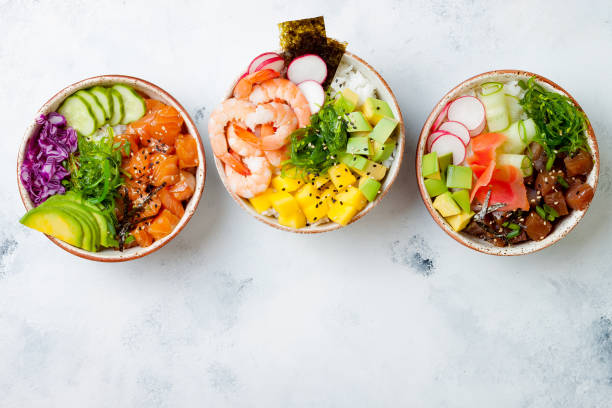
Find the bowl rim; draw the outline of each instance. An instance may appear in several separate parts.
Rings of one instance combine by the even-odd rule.
[[[159,245],[142,248],[133,254],[126,256],[120,251],[115,251],[117,256],[100,256],[98,252],[88,252],[75,247],[51,236],[45,234],[53,243],[71,254],[88,260],[100,262],[124,262],[144,257],[162,248],[176,237],[188,223],[197,209],[204,190],[206,178],[206,160],[204,148],[198,128],[186,109],[169,93],[157,85],[138,77],[118,74],[104,74],[83,79],[66,86],[56,93],[43,104],[27,127],[17,154],[17,179],[19,194],[26,211],[33,207],[20,178],[21,166],[25,149],[36,128],[36,118],[49,112],[49,106],[56,102],[61,97],[65,98],[69,96],[68,92],[72,93],[80,89],[115,80],[132,83],[151,89],[177,106],[184,119],[188,124],[189,134],[195,138],[201,151],[200,160],[197,170],[201,175],[200,180],[196,182],[195,194],[189,201],[195,200],[191,211],[185,213],[177,226],[168,236],[164,237]]]
[[[373,202],[369,203],[364,209],[359,212],[344,226],[334,222],[330,222],[308,228],[293,229],[279,224],[276,219],[259,214],[247,203],[247,199],[243,199],[229,189],[225,179],[225,172],[222,162],[213,154],[216,169],[225,189],[240,207],[259,221],[280,230],[300,234],[315,234],[337,230],[345,227],[357,221],[369,213],[372,209],[378,205],[384,196],[388,193],[400,172],[401,166],[403,159],[406,139],[405,134],[405,125],[402,113],[396,97],[391,88],[381,75],[369,64],[361,58],[346,50],[344,54],[360,62],[378,78],[391,97],[399,116],[399,129],[398,142],[396,148],[396,154],[391,167],[397,162],[393,174],[386,176],[387,185]],[[225,96],[223,100],[231,98],[232,91],[240,76],[237,76]]]
[[[475,83],[490,76],[505,75],[512,75],[522,77],[535,77],[538,82],[546,84],[555,90],[567,96],[579,110],[586,114],[578,102],[563,88],[551,80],[538,74],[527,71],[514,69],[502,69],[489,71],[475,75],[463,81],[446,93],[436,104],[424,123],[416,146],[415,159],[415,173],[420,194],[424,204],[432,218],[444,232],[459,243],[473,250],[490,255],[503,256],[517,256],[530,254],[549,247],[565,238],[583,218],[593,200],[587,206],[584,210],[574,210],[578,215],[561,234],[553,237],[549,236],[540,241],[528,241],[535,244],[529,247],[518,245],[520,246],[497,247],[491,244],[474,245],[459,232],[452,231],[433,207],[432,202],[425,188],[421,171],[421,162],[424,151],[424,140],[428,137],[433,123],[445,105],[455,93],[471,83]],[[594,166],[592,170],[593,178],[592,186],[595,194],[597,189],[600,169],[600,156],[596,137],[590,121],[587,115],[587,125],[586,134],[592,146],[592,153],[594,157]]]

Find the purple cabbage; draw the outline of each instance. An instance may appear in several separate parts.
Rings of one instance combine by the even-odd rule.
[[[42,115],[35,120],[40,126],[38,132],[33,135],[27,146],[24,159],[21,168],[21,180],[35,206],[39,205],[52,195],[65,193],[65,189],[61,182],[70,174],[61,163],[77,150],[77,133],[73,128],[66,126],[66,120],[60,113],[52,112],[47,115]]]

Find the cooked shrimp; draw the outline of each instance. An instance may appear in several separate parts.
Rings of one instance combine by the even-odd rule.
[[[251,142],[244,140],[244,132],[251,133],[242,127],[234,123],[227,127],[227,142],[230,148],[239,155],[244,157],[249,156],[261,156],[262,154],[261,150],[258,148]],[[253,133],[253,139],[254,137],[258,145],[259,144],[259,140]],[[242,133],[242,138],[238,133]]]
[[[273,167],[280,167],[283,161],[288,159],[287,145],[280,148],[280,149],[264,151],[265,156]],[[273,135],[274,133],[274,129],[272,125],[268,124],[263,124],[265,125],[261,125],[260,133],[262,138]]]
[[[252,90],[254,84],[260,83],[264,81],[279,77],[279,72],[269,69],[263,70],[257,71],[245,76],[239,80],[234,89],[233,96],[237,98],[247,98],[250,94]]]
[[[270,183],[272,174],[269,163],[265,157],[261,156],[251,156],[243,158],[243,161],[250,171],[250,175],[245,176],[237,172],[227,163],[225,169],[226,179],[229,189],[238,195],[244,198],[251,198],[265,191],[268,187]]]
[[[310,124],[310,117],[311,113],[308,102],[305,97],[297,86],[289,80],[281,78],[270,79],[252,87],[252,91],[247,98],[254,104],[261,104],[277,100],[283,101],[290,105],[298,119],[299,127],[304,127]]]
[[[229,152],[226,136],[226,126],[233,121],[242,121],[251,113],[255,112],[255,106],[249,101],[231,98],[226,100],[218,107],[211,114],[208,125],[208,130],[213,152],[221,161],[230,166],[237,172],[243,175],[250,174],[248,168],[234,155]]]
[[[270,134],[261,137],[261,150],[275,150],[281,148],[286,144],[291,133],[297,128],[298,122],[296,115],[289,105],[276,102],[270,102],[257,106],[256,111],[248,115],[246,119],[246,124],[251,128],[255,128],[257,125],[270,124],[277,129]]]

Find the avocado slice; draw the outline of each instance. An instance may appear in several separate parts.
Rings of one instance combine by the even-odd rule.
[[[51,208],[59,208],[69,212],[81,222],[84,231],[83,238],[82,248],[92,252],[96,252],[100,244],[100,230],[95,218],[87,208],[82,205],[65,198],[63,195],[56,195],[51,197],[38,207]]]
[[[378,122],[370,134],[370,138],[382,144],[386,143],[391,136],[398,125],[398,121],[394,119],[386,117],[382,117]]]
[[[377,181],[370,177],[366,176],[367,177],[361,177],[359,183],[359,189],[363,194],[370,202],[374,201],[380,190],[381,184],[379,181]]]
[[[376,141],[373,141],[372,148],[372,154],[370,158],[372,161],[379,162],[383,162],[389,158],[395,149],[396,143],[395,139],[389,139],[386,143],[382,144]]]
[[[441,180],[441,178],[437,152],[434,151],[423,156],[421,166],[422,176],[427,179]]]
[[[355,111],[347,114],[347,131],[351,133],[354,132],[371,131],[372,129],[371,125],[365,118],[361,112]]]
[[[365,101],[362,110],[365,116],[372,125],[377,125],[380,120],[384,117],[394,119],[394,116],[389,106],[385,101],[378,99],[369,97]]]
[[[370,139],[366,136],[357,136],[348,138],[346,152],[350,154],[354,154],[371,155],[371,146]]]
[[[28,212],[20,219],[20,223],[28,227],[57,238],[71,245],[82,248],[84,231],[82,225],[76,217],[64,210],[57,208],[41,208],[39,207]]]
[[[119,245],[115,237],[116,235],[116,231],[111,219],[100,210],[96,205],[89,202],[83,198],[81,194],[71,191],[70,191],[62,196],[57,196],[82,205],[90,211],[96,220],[100,231],[100,244],[106,247],[115,247]]]
[[[345,88],[334,102],[334,108],[337,114],[340,115],[354,111],[358,103],[359,97],[356,93],[349,89]]]
[[[470,167],[464,166],[449,165],[447,169],[447,174],[446,179],[447,187],[452,188],[458,188],[471,189],[473,176],[472,170]]]

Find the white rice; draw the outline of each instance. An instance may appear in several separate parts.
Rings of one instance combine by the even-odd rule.
[[[336,93],[340,92],[345,88],[349,88],[359,96],[359,103],[360,105],[364,103],[366,98],[371,97],[376,97],[375,87],[365,77],[365,76],[355,69],[351,64],[341,63],[338,68],[334,77],[330,85],[331,89]]]

